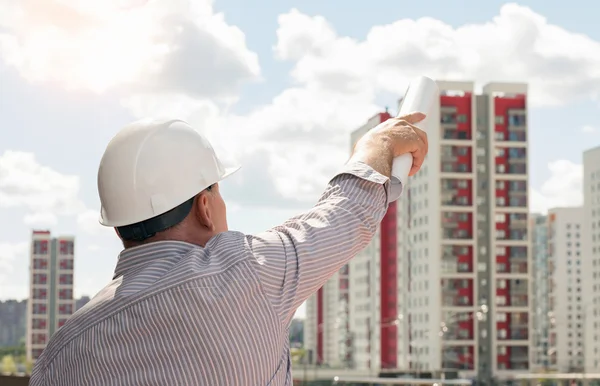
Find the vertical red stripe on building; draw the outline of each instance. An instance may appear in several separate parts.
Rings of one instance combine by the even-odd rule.
[[[398,339],[397,334],[398,313],[397,304],[397,217],[396,202],[390,204],[388,210],[381,223],[380,228],[380,338],[380,364],[381,368],[386,369],[397,368],[397,343]],[[392,117],[387,111],[379,115],[381,123]]]
[[[324,320],[323,305],[323,286],[317,291],[317,354],[316,363],[321,364],[323,360],[323,324]]]
[[[397,290],[397,221],[396,202],[390,204],[387,212],[380,226],[380,249],[381,253],[380,266],[380,358],[381,368],[397,368],[397,331],[398,327]]]

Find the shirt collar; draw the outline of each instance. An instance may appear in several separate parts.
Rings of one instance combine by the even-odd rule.
[[[131,248],[125,249],[120,253],[117,265],[115,269],[113,280],[125,274],[138,269],[157,259],[178,259],[197,246],[186,242],[178,241],[159,241]]]

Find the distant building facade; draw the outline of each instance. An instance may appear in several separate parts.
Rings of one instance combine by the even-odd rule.
[[[66,321],[75,312],[75,303],[73,294],[74,284],[74,237],[61,237],[53,238],[49,231],[33,231],[32,235],[30,257],[30,290],[27,311],[27,331],[26,338],[27,358],[34,361],[40,356],[49,339]]]

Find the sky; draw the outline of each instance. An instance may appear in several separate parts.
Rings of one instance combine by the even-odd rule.
[[[29,237],[32,229],[49,229],[56,235],[76,236],[76,296],[94,295],[110,280],[121,248],[113,230],[98,225],[97,166],[107,143],[124,124],[149,116],[184,118],[212,141],[221,157],[241,163],[243,168],[221,186],[227,202],[230,228],[250,233],[267,229],[312,206],[328,181],[348,157],[350,132],[387,106],[393,111],[411,78],[420,75],[447,80],[475,80],[479,86],[492,80],[529,83],[530,177],[530,208],[541,213],[551,207],[582,204],[582,151],[600,145],[600,30],[597,25],[600,3],[578,0],[568,2],[532,1],[509,3],[494,0],[420,1],[374,0],[370,1],[210,0],[0,0],[0,299],[27,298]]]

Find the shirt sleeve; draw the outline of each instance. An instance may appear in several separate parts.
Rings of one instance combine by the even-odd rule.
[[[47,375],[46,368],[42,363],[39,363],[34,366],[30,379],[29,386],[43,386],[50,385],[47,379]],[[38,359],[39,360],[42,358]]]
[[[298,307],[344,265],[366,247],[373,237],[387,210],[388,202],[389,179],[362,162],[347,164],[344,170],[332,179],[316,205],[305,213],[290,219],[283,224],[260,234],[248,236],[248,242],[257,261],[257,270],[264,288],[285,324],[290,321]]]

